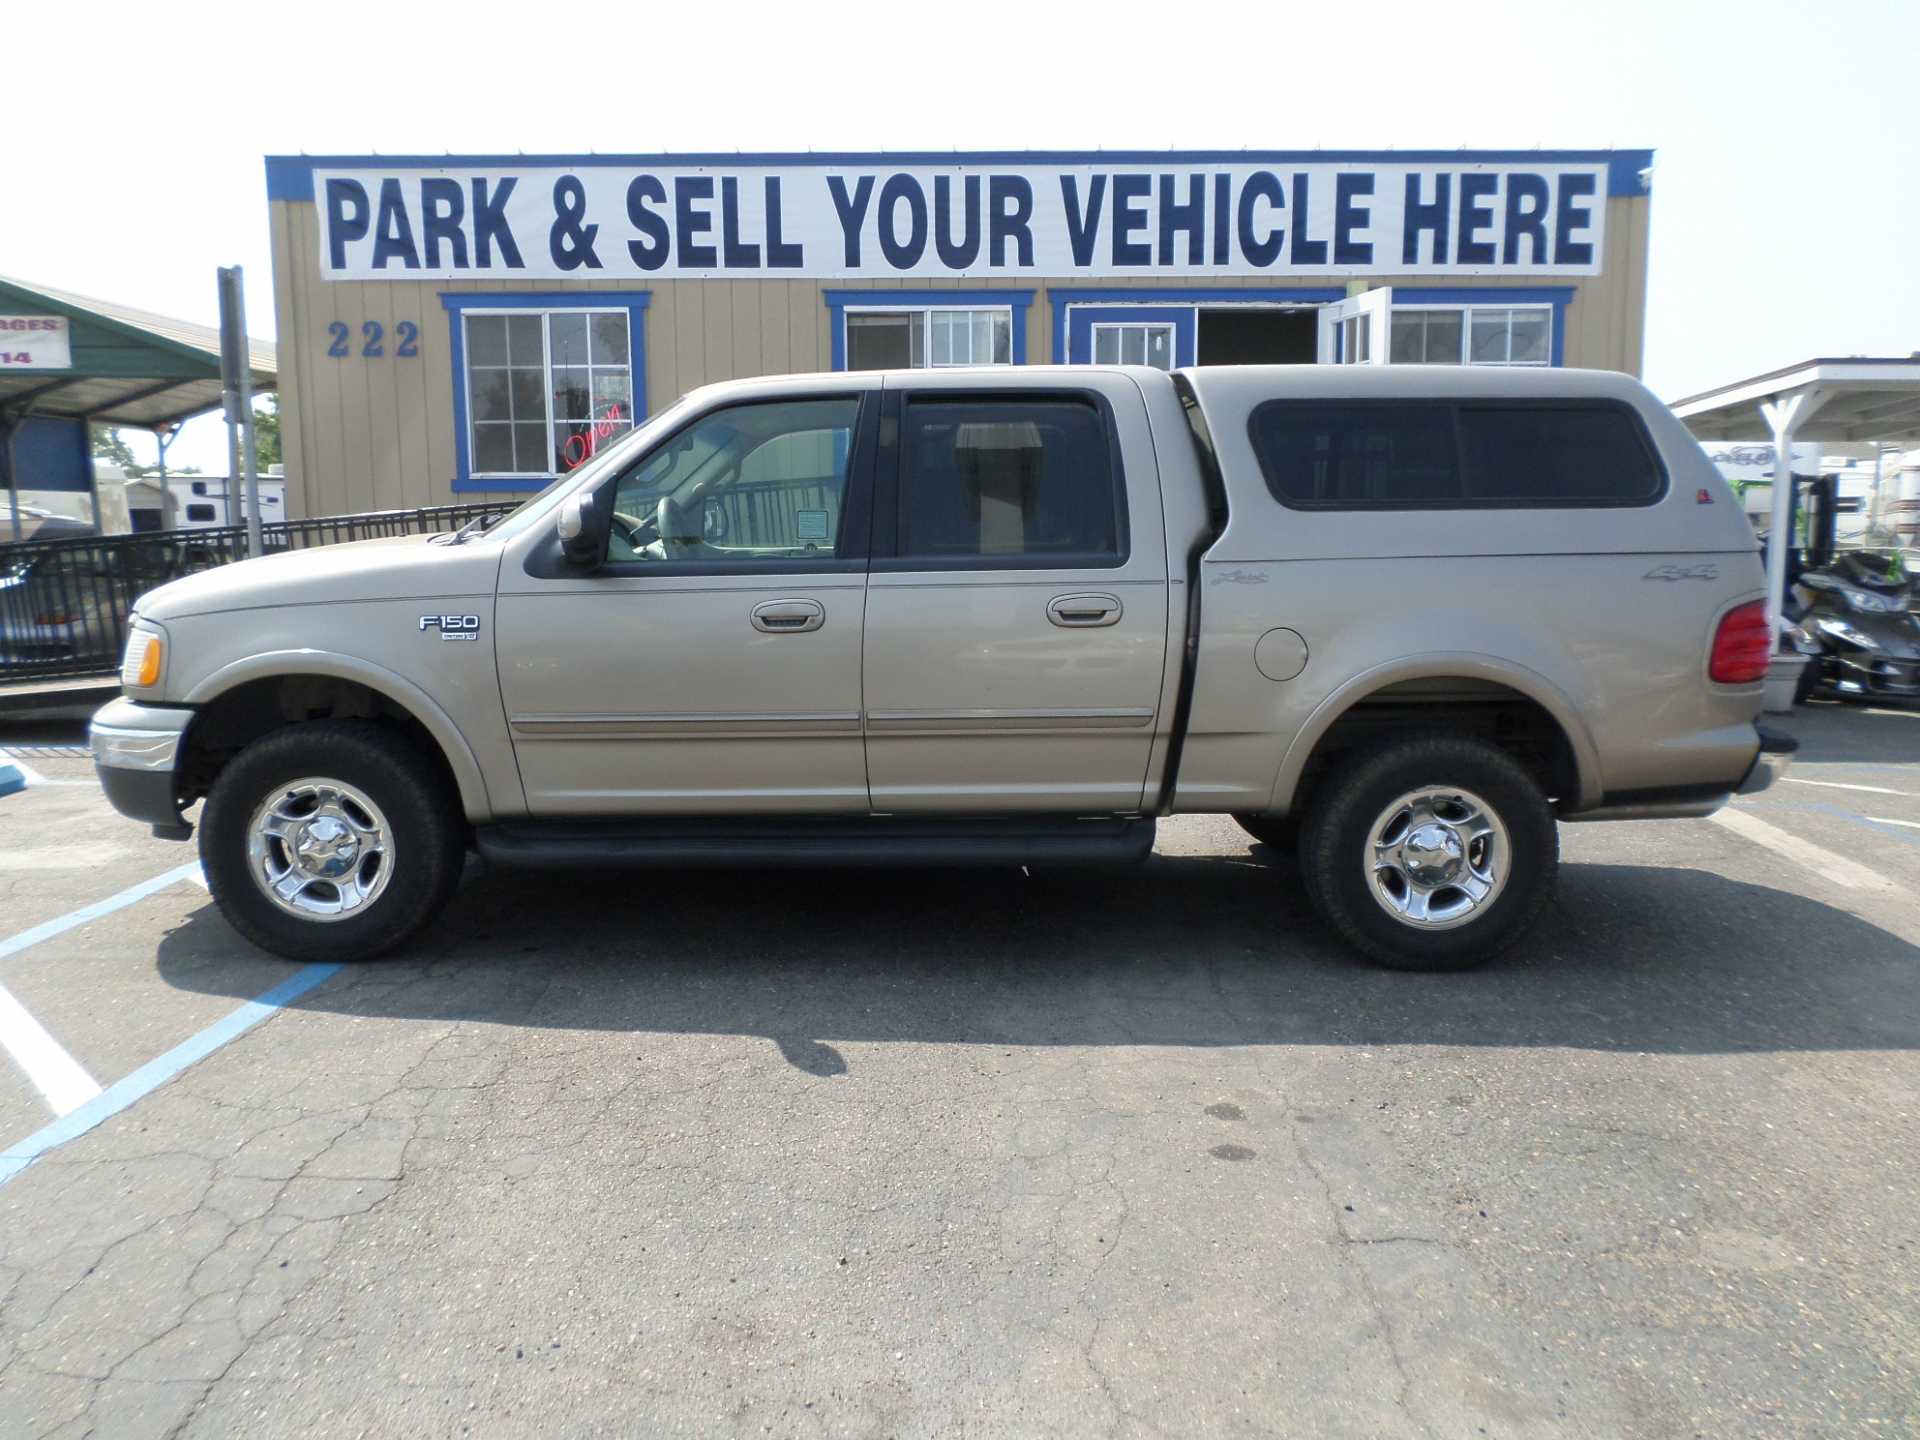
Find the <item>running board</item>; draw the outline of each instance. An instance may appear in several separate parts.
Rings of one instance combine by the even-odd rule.
[[[1155,822],[1152,818],[984,818],[852,816],[784,817],[731,817],[511,822],[477,829],[476,848],[487,863],[520,868],[779,866],[806,867],[1121,864],[1145,862],[1154,846]]]

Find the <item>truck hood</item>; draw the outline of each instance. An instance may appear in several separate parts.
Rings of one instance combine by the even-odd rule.
[[[164,584],[139,598],[134,613],[163,623],[193,616],[253,609],[377,600],[430,599],[493,593],[501,554],[499,545],[476,540],[458,546],[436,545],[427,536],[405,536],[317,547],[230,564]]]

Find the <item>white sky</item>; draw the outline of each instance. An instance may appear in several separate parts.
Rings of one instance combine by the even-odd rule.
[[[517,3],[140,4],[10,6],[0,114],[0,273],[214,324],[216,266],[245,265],[252,331],[273,334],[264,154],[1002,148],[1655,148],[1646,380],[1668,400],[1813,355],[1906,354],[1920,348],[1920,0],[1604,0],[1588,4],[1454,0],[1157,4],[987,0],[944,6],[892,3],[543,6]],[[224,473],[223,427],[210,417],[191,423],[170,458]]]

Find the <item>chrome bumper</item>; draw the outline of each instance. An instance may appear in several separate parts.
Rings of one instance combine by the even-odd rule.
[[[192,829],[181,820],[174,782],[182,736],[195,714],[191,710],[148,706],[124,699],[111,702],[95,714],[89,728],[89,739],[97,773],[108,801],[122,815],[150,824],[159,838],[186,839]]]

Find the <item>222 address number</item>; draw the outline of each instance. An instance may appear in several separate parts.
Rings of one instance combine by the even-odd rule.
[[[419,328],[413,321],[397,321],[394,326],[395,345],[392,354],[398,358],[416,358],[419,354],[418,346]],[[360,326],[362,343],[359,353],[364,358],[380,358],[386,353],[384,345],[385,332],[381,322],[367,321]],[[350,327],[346,322],[335,320],[327,326],[332,341],[325,354],[333,358],[344,358],[350,355]]]

